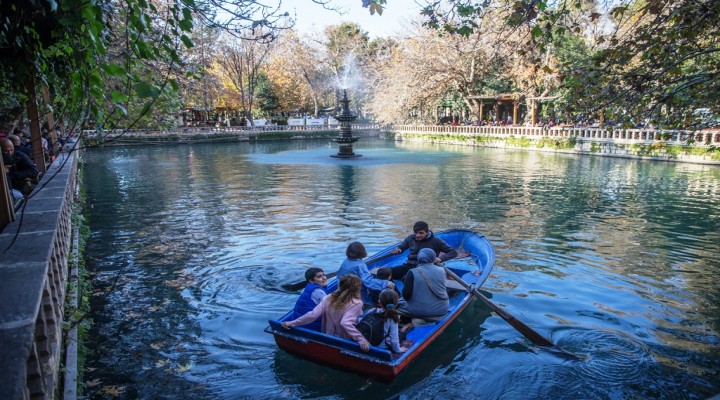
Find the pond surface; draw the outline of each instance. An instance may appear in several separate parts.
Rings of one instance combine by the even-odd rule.
[[[720,167],[481,148],[460,147],[363,139],[354,146],[361,160],[334,160],[338,145],[328,141],[204,144],[109,148],[85,152],[84,184],[88,202],[85,213],[91,232],[86,251],[95,289],[88,359],[84,378],[89,398],[156,399],[415,398],[552,399],[707,399],[720,391]],[[321,266],[328,272],[338,269],[349,241],[361,240],[371,255],[408,235],[415,220],[427,220],[432,229],[467,228],[483,232],[496,247],[496,266],[482,290],[497,304],[563,348],[584,357],[583,362],[566,361],[534,345],[476,300],[411,367],[390,385],[313,364],[280,351],[263,328],[292,307],[298,294],[280,291],[280,285],[301,280],[306,267]]]

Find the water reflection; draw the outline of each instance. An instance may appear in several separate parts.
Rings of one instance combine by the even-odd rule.
[[[87,250],[89,268],[94,274],[93,329],[86,378],[90,398],[305,398],[322,396],[332,398],[433,398],[453,396],[492,398],[706,398],[719,392],[720,294],[720,247],[720,168],[627,160],[369,140],[363,139],[354,146],[364,157],[343,162],[328,156],[332,142],[244,143],[106,149],[86,153],[85,185],[88,197],[87,219],[92,231]],[[480,230],[493,242],[498,256],[495,271],[484,287],[492,300],[565,349],[588,357],[583,363],[569,363],[533,346],[504,321],[474,303],[421,361],[389,386],[311,364],[280,352],[262,328],[291,307],[297,295],[278,290],[281,284],[298,280],[308,266],[336,270],[350,241],[361,240],[372,254],[405,236],[416,219],[427,219],[433,229],[461,227]]]

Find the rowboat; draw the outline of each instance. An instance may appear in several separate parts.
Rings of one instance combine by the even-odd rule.
[[[474,231],[463,229],[454,229],[434,233],[458,251],[458,258],[446,261],[445,266],[471,288],[453,279],[448,279],[447,284],[450,301],[449,312],[441,319],[433,323],[416,327],[407,333],[406,339],[414,343],[405,353],[398,355],[373,346],[368,352],[363,352],[357,342],[336,337],[300,327],[286,329],[281,326],[281,322],[289,320],[293,310],[276,320],[270,320],[265,332],[272,334],[279,348],[298,357],[324,365],[376,379],[383,382],[391,382],[421,354],[460,314],[469,304],[473,297],[470,290],[480,287],[490,274],[494,263],[494,251],[490,242],[482,235]],[[370,257],[366,264],[370,270],[381,267],[395,267],[403,264],[407,257],[407,252],[396,255],[390,254],[397,244],[385,249]],[[337,279],[328,284],[329,292],[337,289]],[[402,291],[402,281],[395,281],[398,289]]]

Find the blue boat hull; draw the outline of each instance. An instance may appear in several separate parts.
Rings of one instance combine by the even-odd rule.
[[[414,343],[408,351],[399,356],[395,356],[388,350],[372,347],[369,352],[363,352],[356,342],[327,335],[323,333],[302,328],[283,329],[281,322],[290,318],[291,311],[278,320],[270,320],[265,332],[272,333],[278,347],[289,353],[315,362],[380,380],[389,383],[426,349],[460,314],[469,304],[474,296],[459,285],[449,285],[456,288],[450,291],[450,310],[444,318],[435,323],[414,328],[407,334],[407,339]],[[459,257],[446,262],[446,266],[458,275],[466,282],[479,288],[490,274],[493,266],[495,257],[492,245],[484,236],[473,231],[462,229],[455,229],[434,233],[458,251]],[[400,266],[407,258],[407,253],[386,257],[398,244],[385,249],[370,257],[370,260],[383,258],[375,262],[368,262],[368,269]],[[332,290],[336,289],[338,281],[333,281],[327,286]],[[403,282],[396,282],[400,287]]]

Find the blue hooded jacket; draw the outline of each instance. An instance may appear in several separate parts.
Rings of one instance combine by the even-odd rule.
[[[294,320],[313,310],[316,306],[315,302],[312,299],[312,294],[316,289],[320,289],[327,293],[327,289],[325,287],[312,283],[308,283],[296,302],[293,312],[289,320]],[[303,326],[303,328],[319,331],[321,330],[322,320],[322,316],[316,320],[308,324]]]

